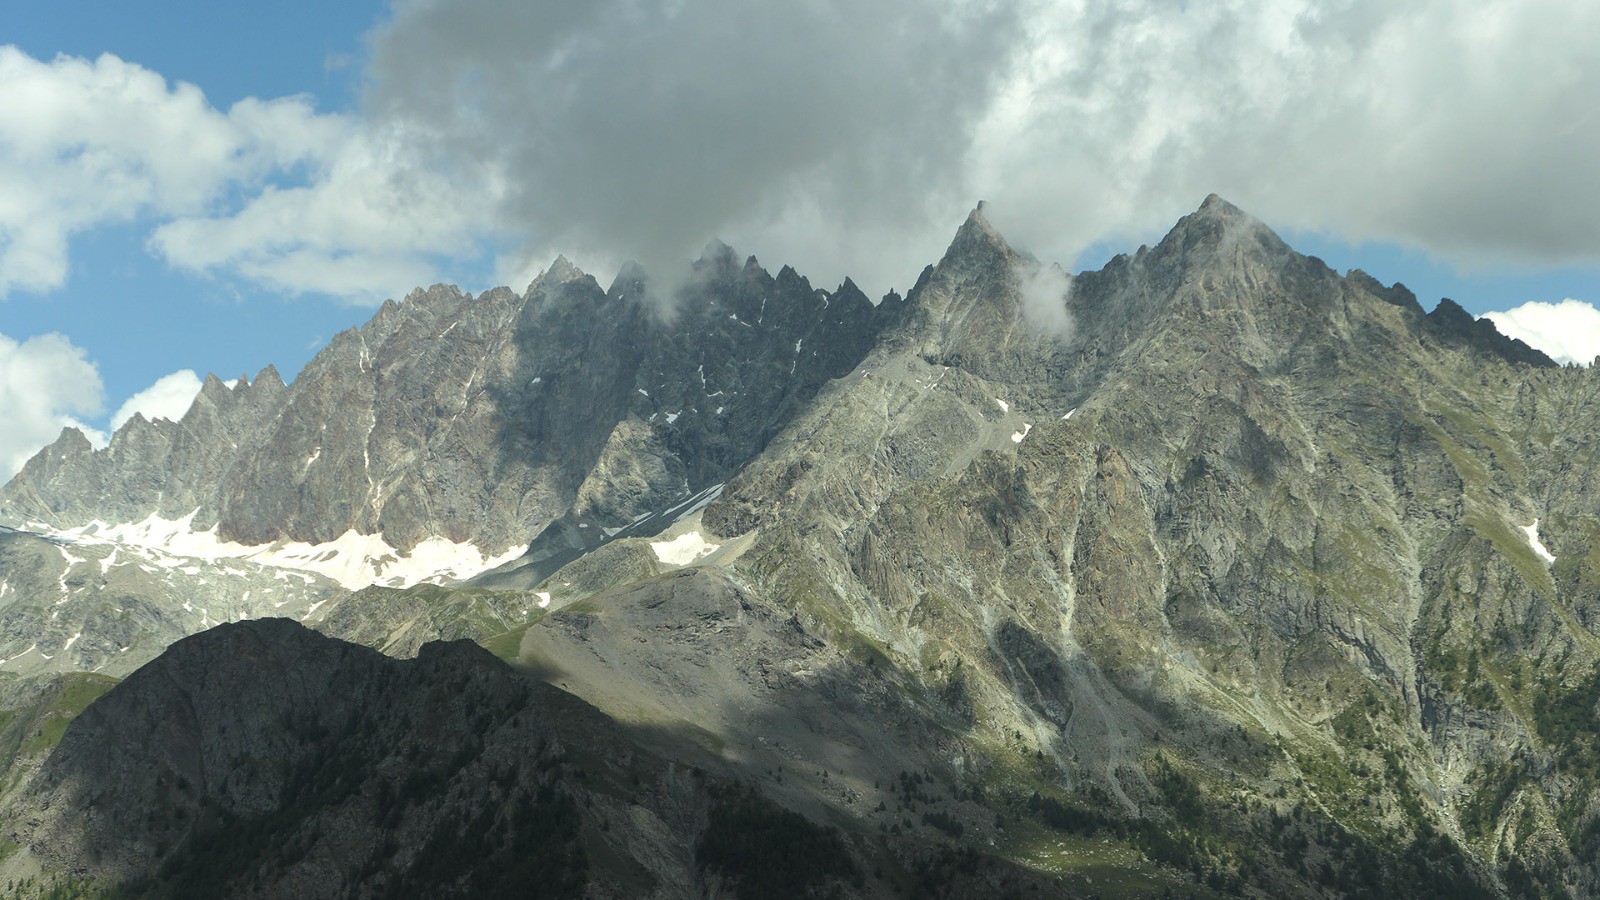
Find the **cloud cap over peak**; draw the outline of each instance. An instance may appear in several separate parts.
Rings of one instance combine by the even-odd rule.
[[[730,0],[567,3],[496,0],[443,0],[408,4],[373,41],[371,114],[406,124],[443,158],[503,176],[509,188],[498,211],[542,259],[557,250],[615,265],[636,258],[652,273],[687,262],[706,239],[721,234],[746,247],[755,235],[781,254],[835,258],[828,270],[868,264],[871,254],[829,235],[891,230],[945,216],[939,202],[958,195],[966,140],[991,100],[1010,48],[1022,39],[1021,9],[1013,2],[971,2],[934,7],[910,0],[863,4],[833,0],[796,4],[752,4]]]

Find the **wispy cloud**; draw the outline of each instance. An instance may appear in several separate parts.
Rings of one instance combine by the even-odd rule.
[[[1025,321],[1039,331],[1065,344],[1073,338],[1075,326],[1068,304],[1072,283],[1071,277],[1057,264],[1047,266],[1025,261],[1014,274],[1018,285],[1020,308]]]

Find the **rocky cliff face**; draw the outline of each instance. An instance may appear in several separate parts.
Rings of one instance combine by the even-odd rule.
[[[176,556],[138,546],[42,537],[33,533],[0,529],[0,672],[29,678],[53,673],[92,672],[122,677],[150,660],[177,639],[223,622],[271,616],[309,617],[331,598],[345,593],[337,583],[309,572],[272,567],[246,560],[214,561]]]
[[[187,519],[189,529],[252,548],[283,541],[322,545],[349,533],[376,535],[401,552],[435,539],[471,544],[489,556],[522,546],[572,507],[602,525],[617,525],[724,478],[761,449],[823,382],[853,368],[895,306],[876,308],[848,281],[836,294],[818,291],[787,267],[776,278],[721,246],[709,249],[665,313],[634,271],[607,290],[561,259],[520,295],[502,287],[476,297],[442,285],[387,304],[363,327],[339,334],[287,388],[272,369],[229,387],[212,377],[181,422],[131,420],[98,452],[74,429],[33,459],[0,494],[0,515],[18,527],[31,521],[62,530],[89,524]]]
[[[669,318],[652,313],[641,273],[628,273],[609,288],[557,264],[523,297],[415,296],[341,339],[288,388],[264,453],[241,456],[221,481],[239,488],[193,521],[239,543],[372,532],[399,545],[431,535],[493,548],[517,521],[535,541],[523,563],[463,587],[380,587],[328,600],[311,623],[402,655],[439,632],[473,637],[624,722],[650,724],[650,752],[678,762],[712,758],[783,805],[866,832],[961,843],[1020,862],[1087,893],[1108,869],[1155,895],[1168,888],[1263,896],[1588,896],[1600,891],[1600,658],[1595,373],[1562,367],[1445,302],[1428,314],[1407,290],[1297,254],[1258,220],[1213,196],[1157,244],[1070,279],[1011,248],[977,210],[908,296],[873,306],[848,283],[830,295],[712,248]],[[69,434],[5,490],[17,518],[41,517],[77,483],[121,485],[101,469],[120,457],[76,446]],[[471,352],[428,363],[430,348],[472,338]],[[48,780],[28,795],[33,809],[60,790]]]
[[[1454,845],[1460,882],[1592,892],[1597,772],[1576,760],[1564,736],[1593,727],[1596,644],[1585,516],[1572,435],[1595,431],[1590,372],[1556,369],[1539,354],[1478,325],[1466,326],[1450,303],[1428,316],[1408,293],[1295,254],[1259,222],[1214,197],[1158,244],[1076,278],[1065,301],[1077,324],[1071,344],[1053,347],[1024,327],[1018,257],[977,213],[909,301],[907,321],[737,478],[706,512],[705,525],[720,535],[760,532],[742,567],[764,592],[879,650],[972,712],[976,734],[1055,760],[1064,782],[1139,816],[1170,807],[1169,773],[1180,768],[1212,802],[1252,796],[1244,811],[1206,826],[1240,842],[1214,859],[1219,878],[1237,887],[1274,881],[1244,861],[1274,815],[1314,819],[1301,833],[1360,836],[1301,856],[1304,874],[1348,870],[1369,850],[1401,872],[1407,855]]]
[[[615,531],[726,478],[762,449],[828,380],[852,369],[899,306],[875,307],[849,282],[830,295],[786,267],[776,277],[718,244],[697,265],[673,297],[651,296],[636,269],[606,290],[562,258],[520,295],[502,288],[475,297],[442,285],[384,305],[366,325],[338,335],[288,387],[271,368],[229,386],[212,376],[180,422],[134,417],[99,451],[74,428],[36,456],[0,493],[0,521],[54,541],[0,571],[0,659],[14,671],[132,670],[179,636],[222,622],[266,615],[313,616],[351,589],[452,582],[516,558],[542,533],[577,555]],[[467,615],[509,627],[527,620],[528,600],[478,604]],[[388,623],[351,625],[354,634],[392,634],[403,624],[396,610]],[[440,626],[399,639],[408,648],[455,632]]]

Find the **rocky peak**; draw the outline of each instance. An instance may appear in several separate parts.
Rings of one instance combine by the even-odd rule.
[[[93,451],[91,442],[80,428],[74,426],[64,427],[56,441],[48,449],[61,456],[76,455]]]
[[[287,386],[275,366],[270,364],[256,374],[253,384],[254,391],[258,394],[264,392],[275,394],[282,392]]]
[[[980,201],[969,214],[953,239],[939,265],[943,267],[1001,262],[1007,262],[1021,257],[984,215],[985,202]]]
[[[1443,298],[1426,319],[1434,334],[1445,344],[1455,346],[1466,346],[1498,356],[1509,361],[1541,367],[1554,367],[1558,365],[1547,355],[1522,341],[1500,333],[1492,321],[1474,317],[1450,298]]]
[[[618,298],[629,294],[636,295],[642,295],[647,279],[647,274],[642,266],[638,262],[630,260],[624,263],[619,269],[611,284],[606,291],[607,297]]]
[[[559,255],[529,286],[524,295],[530,297],[542,291],[547,291],[561,285],[587,277],[585,272],[571,262],[563,255]]]
[[[219,406],[230,403],[234,397],[234,392],[215,373],[207,373],[203,381],[197,400],[202,400],[214,406]],[[239,385],[244,385],[245,381],[241,380]]]
[[[1181,254],[1186,266],[1203,265],[1208,260],[1226,264],[1236,257],[1263,258],[1292,255],[1293,251],[1262,221],[1215,194],[1210,194],[1196,211],[1182,218],[1154,250],[1158,254]]]
[[[737,258],[734,249],[718,238],[712,238],[704,246],[696,263],[737,264]]]
[[[852,306],[872,306],[871,301],[861,289],[847,276],[830,297],[830,303],[846,303]]]

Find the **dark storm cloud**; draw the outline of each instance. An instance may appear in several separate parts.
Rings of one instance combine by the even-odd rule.
[[[602,0],[592,3],[443,0],[403,6],[373,41],[371,115],[411,123],[444,159],[478,168],[485,179],[504,179],[498,215],[528,237],[531,249],[614,263],[634,257],[654,271],[686,260],[712,236],[735,240],[765,228],[796,233],[827,227],[856,234],[937,218],[942,228],[970,202],[962,177],[971,134],[1022,36],[1018,10],[1007,3],[933,5],[905,0],[763,4],[735,1]]]
[[[1600,7],[1561,0],[1492,4],[1431,0],[1401,6],[1377,0],[1181,3],[1166,0],[1005,0],[966,4],[613,0],[585,4],[434,0],[403,5],[372,41],[370,118],[411,135],[437,162],[493,188],[485,222],[542,259],[559,250],[602,267],[635,257],[654,269],[686,259],[712,236],[828,279],[850,274],[876,289],[908,281],[980,198],[1006,236],[1045,259],[1065,260],[1094,240],[1147,238],[1215,190],[1278,225],[1322,229],[1351,240],[1394,240],[1462,262],[1595,259],[1600,253],[1600,153],[1600,60],[1587,37],[1600,31]]]

